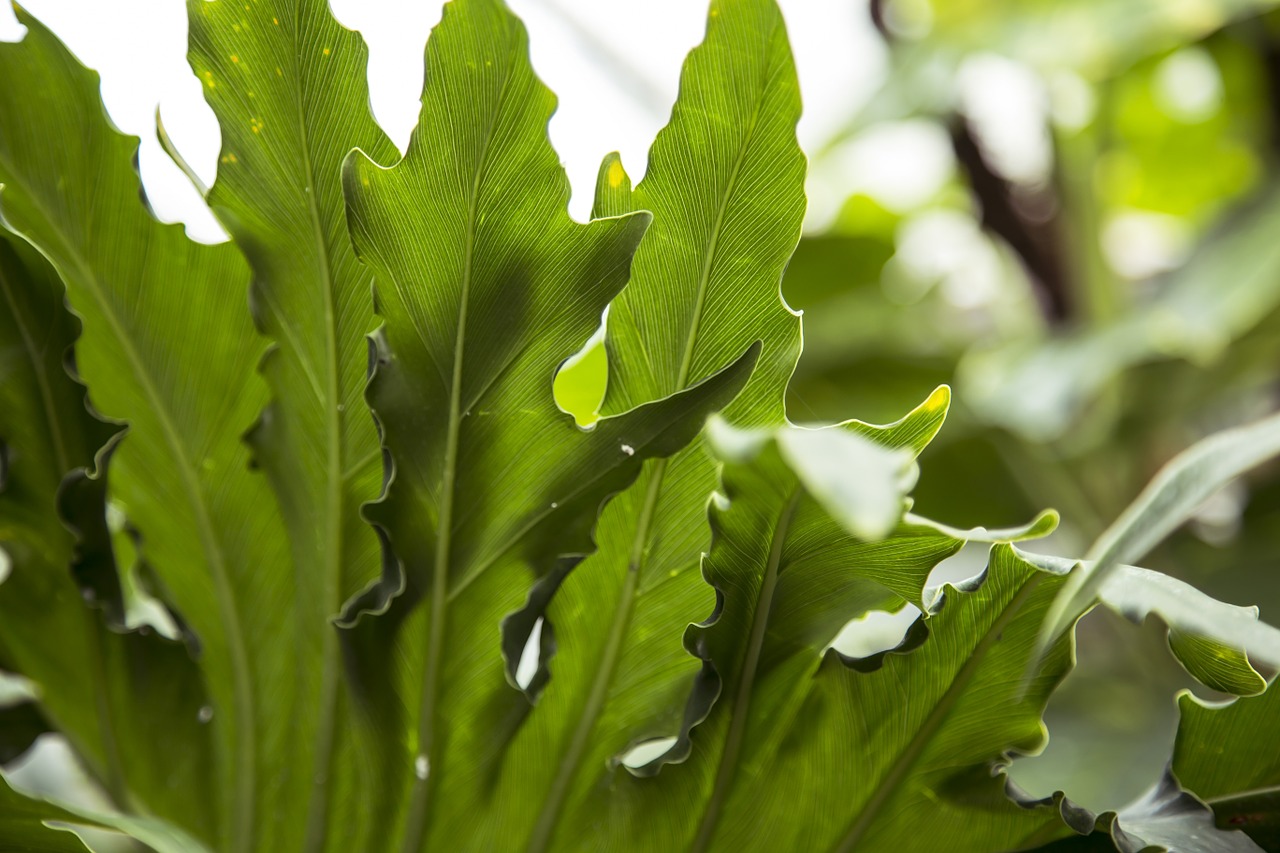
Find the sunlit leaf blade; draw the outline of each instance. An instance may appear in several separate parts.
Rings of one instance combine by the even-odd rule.
[[[375,533],[359,516],[360,505],[379,494],[382,462],[375,426],[363,398],[368,366],[367,334],[374,326],[372,276],[354,256],[347,233],[340,164],[355,146],[384,164],[400,156],[370,115],[364,41],[332,19],[327,0],[276,0],[245,5],[237,0],[189,0],[190,62],[221,125],[222,143],[218,179],[206,195],[210,205],[246,257],[254,274],[251,298],[258,327],[276,345],[262,366],[273,400],[250,436],[255,455],[278,495],[299,573],[300,616],[305,622],[299,675],[306,679],[295,727],[299,765],[299,778],[314,780],[305,826],[307,849],[367,847],[380,829],[369,825],[360,798],[376,799],[389,771],[361,757],[369,753],[352,742],[348,701],[343,692],[337,633],[328,623],[347,597],[378,575],[379,547]]]
[[[754,340],[764,342],[759,364],[748,386],[725,412],[736,425],[774,425],[783,423],[783,392],[799,351],[799,321],[778,296],[782,271],[799,235],[803,206],[804,159],[794,136],[800,106],[795,73],[781,16],[772,0],[732,0],[712,4],[705,41],[686,60],[673,116],[653,145],[645,178],[634,190],[616,155],[605,159],[597,192],[597,216],[649,209],[655,218],[636,255],[630,283],[610,307],[605,336],[610,376],[602,412],[607,416],[694,387],[735,360]],[[437,826],[439,843],[459,838],[474,846],[524,844],[531,850],[556,849],[561,839],[574,837],[585,795],[627,771],[618,762],[634,743],[669,737],[679,741],[669,759],[688,747],[686,733],[713,697],[701,675],[705,666],[683,647],[678,626],[707,617],[715,599],[697,569],[709,539],[704,506],[716,483],[714,464],[700,442],[673,457],[648,463],[639,480],[605,507],[596,531],[597,550],[566,575],[552,575],[507,629],[507,646],[519,649],[538,616],[545,616],[542,642],[554,641],[549,678],[535,708],[505,754],[502,778],[451,791],[452,817]],[[493,802],[482,821],[474,818],[478,805]]]
[[[293,598],[284,528],[265,478],[249,470],[247,449],[239,438],[265,406],[266,391],[254,371],[263,346],[244,307],[249,278],[241,257],[231,245],[211,247],[188,242],[180,227],[158,224],[140,200],[138,179],[130,165],[137,143],[110,128],[99,100],[97,76],[83,68],[41,24],[21,14],[28,31],[22,42],[0,46],[0,77],[27,83],[0,88],[0,178],[3,221],[41,248],[66,283],[69,305],[83,318],[84,330],[76,345],[77,361],[97,410],[130,426],[112,459],[111,492],[143,537],[147,561],[201,644],[200,662],[211,700],[209,723],[218,761],[214,804],[220,847],[275,849],[283,792],[295,786],[291,744],[295,676]]]
[[[1172,652],[1188,671],[1202,683],[1217,691],[1238,696],[1254,696],[1266,689],[1266,680],[1252,666],[1246,653],[1238,647],[1234,647],[1200,634],[1174,629],[1169,631],[1168,641]]]
[[[749,460],[725,463],[722,502],[711,505],[713,544],[702,568],[722,599],[712,622],[690,628],[686,642],[708,660],[721,682],[720,697],[692,734],[692,750],[685,762],[667,766],[654,778],[617,777],[587,794],[559,839],[563,849],[594,849],[610,838],[626,837],[635,849],[992,850],[1070,834],[1056,809],[1026,809],[1006,797],[1001,768],[1011,752],[1036,750],[1045,740],[1040,715],[1049,692],[1070,666],[1070,640],[1060,641],[1025,695],[1019,689],[1035,629],[1063,578],[1033,568],[1006,545],[996,545],[985,577],[962,588],[947,587],[897,651],[853,661],[828,648],[845,623],[870,611],[921,601],[929,571],[964,543],[927,525],[903,522],[882,542],[861,540],[828,514],[771,440]],[[883,445],[913,448],[911,438],[932,415],[925,404],[907,419],[874,435]]]
[[[1247,425],[1216,433],[1185,450],[1168,463],[1110,527],[1094,543],[1079,570],[1073,573],[1050,612],[1037,642],[1040,649],[1044,649],[1094,601],[1103,586],[1121,564],[1135,562],[1187,520],[1204,501],[1228,482],[1280,453],[1280,414]]]
[[[29,726],[47,720],[70,741],[88,770],[119,807],[144,807],[156,814],[184,817],[204,835],[213,832],[213,814],[189,811],[190,799],[211,797],[213,768],[207,736],[196,717],[205,700],[195,665],[184,646],[153,635],[123,633],[121,592],[109,542],[78,539],[59,519],[59,495],[71,523],[84,532],[92,528],[105,535],[102,472],[87,480],[95,455],[120,429],[96,419],[86,408],[85,389],[69,377],[63,364],[80,328],[63,304],[63,285],[47,262],[26,243],[8,236],[0,240],[0,474],[0,546],[8,560],[7,578],[0,583],[0,668],[23,674],[34,684],[40,703],[38,718],[27,718],[29,736],[39,732]],[[21,745],[9,742],[24,731],[0,724],[0,761]],[[14,714],[37,713],[29,702],[0,712],[12,724]],[[97,575],[81,585],[73,578],[73,566]],[[66,501],[65,479],[81,501]],[[115,601],[102,591],[114,588]],[[98,458],[105,464],[109,449]]]
[[[1213,807],[1218,826],[1243,830],[1267,851],[1280,849],[1280,743],[1280,690],[1273,684],[1262,695],[1237,699],[1227,706],[1205,703],[1186,693],[1179,697],[1180,720],[1171,768],[1181,784]]]
[[[429,41],[421,118],[404,160],[385,170],[357,151],[344,167],[344,184],[354,247],[378,280],[379,358],[369,394],[393,468],[384,497],[366,509],[401,565],[350,603],[344,615],[352,657],[370,691],[369,706],[391,719],[403,705],[410,735],[398,775],[410,795],[387,813],[405,849],[419,849],[427,832],[443,832],[449,821],[474,821],[469,809],[439,809],[434,795],[462,796],[499,770],[494,762],[531,703],[505,679],[498,625],[523,605],[535,577],[553,572],[557,557],[591,550],[590,528],[604,498],[631,483],[645,458],[671,455],[691,441],[708,415],[739,393],[759,355],[759,344],[748,339],[696,385],[596,422],[591,432],[579,429],[554,403],[551,384],[557,369],[592,334],[605,307],[627,281],[633,252],[651,218],[645,212],[578,225],[566,213],[569,185],[545,131],[555,98],[532,74],[524,26],[497,0],[460,0],[449,5]],[[373,697],[385,678],[400,697]]]

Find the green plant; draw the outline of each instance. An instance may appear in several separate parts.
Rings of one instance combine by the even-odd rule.
[[[670,124],[656,138],[645,178],[634,189],[617,156],[602,164],[592,221],[576,224],[565,211],[569,187],[544,131],[555,100],[531,72],[524,29],[499,0],[454,0],[428,44],[422,118],[402,160],[369,115],[362,40],[333,21],[324,2],[190,2],[191,62],[224,131],[219,179],[205,194],[233,242],[203,247],[149,216],[130,165],[134,143],[109,127],[89,73],[33,18],[22,42],[1,47],[0,111],[2,346],[0,540],[10,564],[0,589],[0,665],[28,679],[28,696],[0,708],[0,757],[19,755],[45,727],[63,733],[114,806],[107,812],[43,803],[0,786],[0,839],[18,849],[81,849],[79,840],[46,824],[110,827],[159,850],[1020,849],[1079,843],[1143,850],[1198,833],[1211,850],[1253,849],[1246,835],[1211,828],[1212,813],[1170,781],[1144,810],[1096,817],[1059,796],[1034,802],[1010,789],[1003,771],[1013,756],[1042,746],[1044,702],[1072,664],[1071,623],[1096,600],[1140,618],[1153,610],[1175,629],[1171,648],[1188,669],[1214,686],[1257,695],[1265,682],[1249,663],[1280,664],[1275,631],[1155,574],[1125,566],[1195,508],[1175,495],[1189,480],[1201,492],[1275,453],[1276,421],[1253,426],[1246,460],[1219,459],[1222,441],[1175,468],[1105,536],[1091,568],[1022,551],[1011,543],[1049,533],[1054,513],[1010,530],[956,530],[909,512],[917,458],[943,424],[951,397],[944,386],[895,424],[789,425],[783,398],[800,350],[800,320],[778,296],[803,215],[804,159],[794,135],[800,100],[782,18],[772,0],[714,1],[705,42],[689,56]],[[601,414],[584,429],[552,397],[558,369],[592,336],[606,307],[607,388],[578,388]],[[923,613],[897,647],[858,658],[831,647],[850,620],[909,604]],[[963,584],[927,588],[930,571],[969,542],[993,543],[984,575]],[[1173,768],[1192,777],[1193,749],[1236,729],[1194,719]],[[1238,771],[1206,780],[1206,797],[1276,784]]]

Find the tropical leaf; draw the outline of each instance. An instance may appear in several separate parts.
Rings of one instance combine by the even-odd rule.
[[[1083,837],[1071,837],[1037,848],[1037,853],[1085,853],[1089,851],[1129,853],[1256,853],[1259,849],[1248,836],[1229,827],[1222,829],[1215,828],[1212,814],[1200,800],[1180,788],[1171,774],[1166,773],[1161,782],[1136,803],[1118,812],[1110,811],[1097,815],[1062,800],[1060,796],[1054,798],[1064,815],[1079,832],[1088,833]],[[1039,802],[1027,805],[1047,805]]]
[[[1071,833],[1056,809],[1025,809],[1006,797],[1000,768],[1012,752],[1036,750],[1045,738],[1039,715],[1049,692],[1070,666],[1070,641],[1061,641],[1027,694],[1020,693],[1019,675],[1031,651],[1029,642],[1063,577],[1038,570],[1005,545],[996,546],[986,576],[924,602],[924,585],[932,568],[964,543],[930,525],[903,521],[880,542],[860,538],[842,522],[861,501],[825,488],[834,474],[791,463],[782,448],[791,438],[789,427],[763,443],[755,435],[721,436],[714,444],[726,456],[722,499],[710,507],[714,541],[702,569],[721,597],[713,621],[689,628],[685,643],[708,661],[720,698],[694,730],[688,759],[649,779],[618,773],[608,785],[598,785],[569,813],[555,849],[596,849],[622,837],[636,850],[693,849],[1006,849]],[[897,650],[862,660],[847,659],[828,647],[845,623],[873,609],[895,608],[910,601],[928,609]],[[937,394],[899,423],[878,429],[855,423],[826,430],[830,443],[871,441],[915,455],[929,441],[945,414],[945,393]],[[901,492],[886,501],[902,515]],[[852,467],[843,471],[856,484],[862,472]],[[1045,527],[1036,522],[1010,537]],[[1002,708],[997,722],[989,716],[992,707]]]
[[[75,834],[60,828],[50,828],[48,821],[75,822],[74,816],[52,804],[39,800],[25,797],[12,789],[4,778],[0,775],[0,836],[9,848],[17,853],[84,853],[88,849]]]
[[[1236,695],[1254,695],[1263,689],[1266,683],[1250,663],[1250,659],[1271,669],[1280,667],[1280,630],[1259,620],[1258,608],[1237,606],[1218,601],[1185,582],[1159,572],[1120,564],[1102,585],[1097,598],[1101,604],[1136,624],[1141,624],[1151,615],[1156,615],[1168,626],[1171,651],[1189,672],[1208,687]],[[1049,571],[1065,573],[1078,564],[1088,571],[1094,564],[1056,557],[1022,552],[1024,558]]]
[[[232,849],[248,849],[253,842],[268,848],[298,825],[284,791],[298,783],[290,739],[296,710],[294,604],[284,527],[265,480],[249,471],[247,450],[239,439],[266,402],[253,370],[262,348],[243,306],[249,276],[237,251],[229,245],[203,246],[188,241],[178,226],[160,225],[140,200],[137,176],[129,166],[137,143],[110,128],[99,100],[97,76],[83,68],[40,23],[20,12],[27,34],[20,43],[0,45],[0,75],[29,83],[0,90],[0,183],[0,211],[7,226],[36,245],[66,282],[68,302],[85,324],[76,346],[77,362],[99,412],[130,427],[111,458],[110,494],[141,533],[146,559],[197,641],[211,705],[199,717],[209,731],[187,739],[198,756],[203,738],[211,737],[216,766],[199,774],[201,788],[180,792],[185,807],[167,816],[204,839]],[[57,109],[33,109],[29,93],[36,91]],[[209,811],[190,809],[191,802],[213,802]],[[165,724],[184,729],[190,720],[172,720]]]
[[[1071,623],[1092,604],[1103,586],[1120,565],[1136,561],[1187,520],[1202,503],[1228,482],[1280,453],[1280,414],[1247,425],[1215,433],[1182,452],[1161,469],[1143,491],[1093,545],[1079,569],[1073,573],[1040,633],[1038,644],[1043,650]]]
[[[1180,720],[1171,768],[1180,783],[1207,803],[1213,809],[1218,827],[1242,830],[1267,851],[1280,850],[1280,749],[1275,748],[1280,735],[1280,691],[1273,685],[1259,696],[1239,698],[1226,705],[1205,702],[1188,693],[1179,696]]]
[[[496,627],[523,604],[536,577],[555,574],[557,557],[591,550],[590,527],[604,498],[631,483],[645,458],[670,455],[689,443],[709,413],[725,405],[744,386],[760,348],[750,339],[695,384],[599,420],[590,431],[581,430],[554,403],[551,384],[557,369],[589,337],[605,307],[627,281],[633,252],[651,218],[644,212],[577,225],[567,216],[568,182],[545,133],[555,99],[532,74],[524,27],[498,0],[461,0],[449,6],[427,45],[427,78],[420,121],[403,161],[385,170],[358,151],[347,160],[343,176],[353,245],[378,280],[379,356],[369,395],[393,467],[384,496],[366,510],[395,556],[381,581],[350,601],[343,615],[353,659],[385,731],[413,730],[400,770],[410,798],[387,806],[405,850],[418,849],[427,830],[448,833],[454,821],[472,822],[469,810],[437,808],[435,791],[459,801],[496,771],[495,760],[531,704],[507,683]],[[393,686],[399,698],[377,693]]]
[[[0,763],[15,757],[51,724],[66,735],[89,771],[120,808],[145,805],[161,814],[181,814],[191,796],[210,797],[211,757],[197,715],[207,700],[187,648],[144,631],[125,633],[123,597],[106,531],[104,465],[95,465],[95,453],[105,463],[120,429],[95,418],[86,407],[85,390],[64,369],[80,325],[63,306],[63,285],[50,265],[28,244],[11,236],[0,239],[0,479],[0,544],[10,563],[7,579],[0,583],[0,667],[26,676],[34,684],[39,703],[22,702],[0,710]],[[206,833],[213,830],[208,813],[196,813],[188,819]],[[60,522],[59,508],[79,535]]]
[[[73,831],[86,828],[120,833],[129,839],[140,842],[156,853],[208,853],[208,848],[175,827],[157,819],[102,812],[54,803],[40,798],[25,796],[11,787],[6,779],[0,776],[0,838],[6,842],[5,850],[17,853],[82,853],[88,848]]]
[[[731,422],[754,427],[784,423],[783,393],[799,352],[799,321],[778,295],[782,271],[798,237],[803,210],[804,159],[794,137],[800,105],[795,73],[781,15],[772,0],[736,0],[711,4],[705,39],[687,58],[673,115],[652,146],[645,178],[634,189],[617,155],[607,157],[600,170],[594,216],[617,216],[632,210],[652,210],[654,221],[637,250],[628,287],[610,305],[605,337],[609,374],[598,431],[613,416],[707,382],[755,341],[764,342],[759,363],[746,388],[724,412]],[[647,463],[638,480],[603,509],[595,535],[597,550],[567,572],[552,573],[530,596],[528,606],[504,625],[510,666],[536,626],[540,631],[542,669],[529,684],[538,704],[503,754],[503,774],[494,781],[449,788],[450,817],[440,817],[431,836],[441,845],[460,838],[477,846],[520,842],[541,851],[574,834],[584,797],[625,771],[620,761],[637,744],[673,737],[674,746],[652,766],[680,758],[688,749],[687,728],[703,716],[712,698],[704,664],[686,651],[674,627],[705,618],[715,605],[697,567],[711,535],[705,521],[706,500],[716,485],[715,465],[699,441],[669,459]],[[502,803],[477,821],[476,811],[488,803]]]
[[[190,62],[222,127],[222,147],[218,179],[205,196],[253,270],[251,300],[258,328],[275,344],[261,366],[273,399],[248,438],[278,497],[298,574],[299,616],[309,628],[302,636],[300,673],[305,679],[295,721],[296,753],[314,763],[299,769],[299,778],[314,780],[306,820],[305,849],[319,849],[324,838],[334,849],[366,848],[381,829],[369,825],[360,798],[379,799],[378,789],[393,777],[391,770],[365,758],[376,753],[357,741],[342,677],[338,633],[324,625],[338,614],[344,600],[377,576],[380,562],[377,536],[359,516],[359,505],[378,496],[383,461],[374,423],[363,400],[369,356],[366,335],[374,328],[372,275],[357,262],[348,237],[340,177],[342,160],[357,146],[381,162],[392,162],[400,155],[371,117],[366,79],[367,50],[361,37],[335,22],[325,0],[277,0],[244,5],[230,0],[189,0]]]

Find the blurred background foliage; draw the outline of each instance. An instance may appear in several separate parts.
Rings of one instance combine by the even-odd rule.
[[[1017,524],[1047,506],[1063,512],[1063,527],[1042,550],[1077,558],[1172,455],[1209,433],[1274,411],[1280,390],[1280,16],[1271,3],[1202,0],[877,0],[866,9],[890,51],[886,81],[833,140],[811,155],[810,220],[781,286],[788,304],[805,313],[805,349],[789,392],[793,421],[894,420],[943,382],[957,391],[949,423],[923,457],[915,505],[924,514],[961,526]],[[1050,705],[1048,750],[1013,765],[1013,779],[1039,797],[1060,790],[1094,810],[1131,802],[1158,779],[1170,755],[1177,718],[1174,695],[1185,688],[1214,699],[1171,659],[1161,625],[1135,626],[1100,610],[1084,618],[1078,633],[1079,665]],[[1203,507],[1194,521],[1146,561],[1231,603],[1260,606],[1263,620],[1280,621],[1280,470],[1273,466],[1232,484]],[[599,398],[607,367],[597,344],[557,379],[560,403],[582,419]],[[982,567],[979,553],[939,568],[939,575],[964,576]],[[844,198],[822,221],[820,198]]]
[[[894,419],[940,382],[952,383],[957,397],[950,422],[923,459],[917,505],[923,513],[961,525],[1017,523],[1046,505],[1061,509],[1065,523],[1049,549],[1078,556],[1170,456],[1205,434],[1276,409],[1280,375],[1280,15],[1269,3],[1204,0],[1064,0],[1011,3],[988,0],[883,0],[867,9],[890,50],[888,80],[833,142],[812,157],[815,179],[839,182],[843,160],[878,136],[934,154],[912,199],[853,191],[830,222],[805,234],[782,286],[789,304],[806,312],[805,351],[790,392],[793,420]],[[1176,719],[1174,692],[1194,685],[1166,654],[1164,631],[1095,611],[1080,624],[1078,667],[1046,715],[1052,741],[1043,756],[1015,763],[1013,777],[1037,795],[1060,788],[1092,808],[1127,803],[1156,779],[1168,758]],[[1224,490],[1147,562],[1232,603],[1260,606],[1264,620],[1280,620],[1280,472],[1272,466]]]

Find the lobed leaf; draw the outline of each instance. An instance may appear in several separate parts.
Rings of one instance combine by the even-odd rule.
[[[652,211],[653,223],[638,247],[627,287],[610,305],[604,336],[610,374],[601,411],[607,418],[707,382],[756,340],[762,343],[757,369],[723,415],[736,425],[769,426],[784,423],[783,393],[799,352],[799,320],[778,295],[782,272],[798,238],[803,210],[804,158],[794,136],[800,108],[797,80],[781,14],[772,0],[728,0],[711,4],[704,41],[686,59],[671,119],[652,145],[646,176],[635,188],[615,154],[602,164],[594,215],[608,217],[634,210]],[[628,773],[622,761],[636,744],[665,739],[674,745],[657,764],[687,755],[689,728],[702,718],[715,694],[704,663],[687,652],[674,628],[708,616],[715,600],[697,568],[707,544],[706,502],[717,482],[715,464],[699,440],[671,457],[646,463],[637,481],[603,507],[595,532],[596,549],[570,570],[553,573],[530,595],[527,606],[504,626],[506,648],[519,651],[535,625],[541,626],[542,668],[530,685],[538,703],[503,754],[503,775],[465,790],[451,789],[453,818],[439,820],[434,839],[478,846],[523,843],[531,850],[555,849],[580,836],[581,816],[590,797]]]
[[[77,362],[99,412],[130,427],[111,459],[110,494],[141,533],[147,562],[198,642],[209,707],[196,721],[207,725],[215,767],[192,776],[201,787],[177,792],[187,802],[210,802],[215,834],[191,808],[165,815],[208,841],[230,849],[270,848],[292,830],[289,791],[297,782],[290,734],[296,709],[294,592],[288,578],[287,538],[267,482],[249,470],[248,454],[239,437],[266,403],[252,370],[262,348],[243,307],[248,275],[235,247],[192,244],[177,226],[160,225],[140,200],[138,177],[130,166],[136,143],[110,127],[99,99],[97,76],[80,65],[40,23],[20,12],[27,34],[20,43],[0,45],[0,77],[29,82],[0,88],[0,183],[0,213],[6,226],[40,248],[66,284],[68,301],[85,328],[76,345]],[[174,730],[186,729],[191,720],[174,720]],[[189,739],[199,756],[203,736]]]
[[[1120,565],[1136,561],[1188,519],[1205,500],[1232,479],[1280,454],[1280,414],[1246,425],[1214,434],[1185,450],[1166,465],[1112,525],[1097,540],[1053,607],[1037,642],[1041,650],[1092,604],[1103,586]]]
[[[552,574],[561,555],[583,554],[592,548],[589,531],[602,500],[632,482],[645,458],[674,454],[691,440],[709,413],[727,404],[742,387],[759,355],[759,344],[747,339],[724,361],[685,387],[601,419],[587,432],[557,408],[551,391],[555,372],[593,332],[604,309],[627,281],[633,253],[651,218],[646,212],[578,224],[567,216],[568,182],[545,133],[555,99],[532,73],[524,27],[498,0],[456,0],[429,39],[421,118],[404,159],[385,169],[357,151],[346,161],[343,176],[350,230],[358,254],[378,280],[378,363],[369,394],[392,465],[383,497],[366,510],[393,556],[381,581],[347,603],[343,619],[352,660],[388,739],[405,727],[413,733],[399,771],[409,799],[386,804],[386,816],[405,850],[421,848],[428,831],[453,840],[456,823],[475,824],[473,811],[457,807],[497,773],[504,745],[531,707],[527,697],[507,684],[497,629],[504,617],[521,607],[535,579]]]
[[[301,626],[298,676],[303,680],[294,729],[299,778],[313,780],[305,815],[297,817],[305,850],[367,848],[382,831],[359,805],[362,796],[378,799],[393,770],[369,757],[377,754],[354,718],[342,671],[337,631],[326,623],[337,615],[345,599],[376,577],[380,563],[378,538],[360,516],[360,504],[378,496],[383,459],[373,420],[363,400],[369,357],[366,336],[374,328],[372,273],[358,263],[348,236],[340,176],[343,158],[356,146],[385,163],[400,156],[371,116],[366,78],[367,50],[361,37],[333,20],[326,0],[264,0],[245,7],[231,0],[189,0],[190,61],[223,131],[219,176],[205,196],[254,272],[250,297],[257,328],[274,343],[260,366],[273,398],[248,438],[277,496],[292,549]]]
[[[47,261],[26,242],[7,234],[0,241],[0,548],[9,564],[8,578],[0,579],[0,667],[26,676],[34,685],[38,702],[22,702],[0,709],[0,763],[23,753],[34,737],[52,725],[69,740],[89,772],[119,807],[144,805],[159,814],[182,814],[191,796],[211,797],[212,758],[197,712],[208,700],[186,647],[143,631],[126,632],[124,602],[105,520],[106,465],[122,430],[97,418],[88,410],[85,389],[65,370],[81,324],[63,306],[64,285]],[[198,812],[185,818],[202,832],[212,832],[210,815]]]
[[[1028,661],[1030,639],[1062,578],[1036,569],[1006,545],[996,546],[986,579],[944,590],[896,651],[861,660],[846,659],[828,647],[845,623],[870,611],[921,601],[930,569],[964,544],[930,525],[901,521],[887,539],[861,539],[828,510],[829,493],[806,489],[804,467],[792,467],[776,438],[734,446],[723,472],[723,500],[710,508],[714,539],[702,569],[720,596],[714,620],[690,628],[685,643],[706,660],[719,684],[719,699],[692,733],[687,758],[651,779],[620,775],[589,793],[567,823],[575,829],[557,837],[557,849],[594,849],[620,837],[638,850],[785,849],[1001,849],[1070,832],[1056,810],[1023,809],[1006,796],[999,772],[1011,752],[1037,749],[1045,737],[1039,717],[1048,694],[1070,665],[1069,642],[1060,642],[1029,694],[1019,695],[1017,675]],[[946,411],[931,400],[889,428],[857,427],[883,446],[917,452]],[[862,473],[850,467],[843,472],[855,484]],[[901,515],[902,494],[888,500]]]
[[[1179,782],[1212,807],[1218,827],[1242,830],[1266,850],[1280,849],[1280,751],[1276,747],[1280,734],[1280,692],[1273,683],[1263,694],[1239,698],[1226,705],[1205,702],[1188,693],[1178,696],[1180,718],[1171,767]]]

